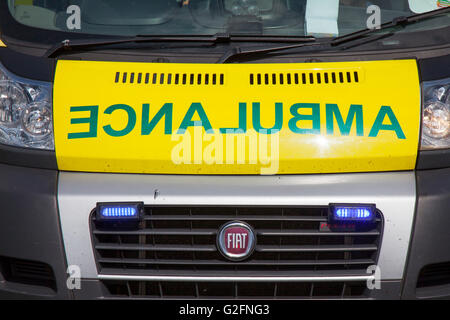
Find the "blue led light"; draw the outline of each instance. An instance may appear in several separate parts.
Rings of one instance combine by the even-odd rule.
[[[369,206],[340,206],[336,205],[332,207],[332,212],[334,220],[343,221],[373,221],[375,213],[374,208]]]
[[[134,204],[116,204],[118,205],[110,204],[99,205],[98,209],[101,218],[112,219],[128,219],[126,218],[133,219],[138,218],[139,214],[138,206]]]

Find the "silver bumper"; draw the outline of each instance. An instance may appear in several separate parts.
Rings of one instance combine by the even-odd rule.
[[[68,265],[76,265],[80,267],[82,279],[130,279],[126,276],[98,274],[94,258],[89,225],[89,216],[97,202],[142,201],[147,204],[160,205],[268,205],[274,206],[299,205],[327,205],[331,203],[375,203],[383,213],[385,221],[384,231],[378,265],[381,272],[381,280],[395,280],[402,279],[411,235],[416,199],[415,177],[413,172],[313,175],[265,176],[181,176],[75,173],[61,172],[59,176],[58,200],[62,232]],[[312,281],[298,276],[294,281]],[[334,280],[350,280],[338,277]]]

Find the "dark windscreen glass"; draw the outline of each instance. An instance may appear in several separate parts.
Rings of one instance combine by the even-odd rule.
[[[25,25],[44,29],[89,34],[131,36],[138,35],[211,35],[219,33],[240,34],[256,36],[302,36],[313,35],[317,37],[332,37],[344,35],[367,27],[371,23],[383,23],[400,16],[408,16],[416,13],[430,11],[450,4],[447,0],[315,0],[7,0],[10,12],[16,21]],[[441,28],[449,25],[448,15],[446,20],[441,20],[406,28],[404,32]]]

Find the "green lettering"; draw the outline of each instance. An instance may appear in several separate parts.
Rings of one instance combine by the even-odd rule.
[[[184,134],[188,127],[194,126],[203,126],[203,127],[207,133],[214,133],[208,118],[201,104],[202,103],[192,103],[181,123],[179,128],[177,131],[178,134]],[[193,121],[192,119],[194,115],[197,111],[197,113],[200,119],[200,121]]]
[[[390,106],[382,106],[376,118],[372,128],[369,134],[369,137],[377,137],[380,130],[395,131],[396,135],[397,135],[398,139],[406,139],[406,138],[397,119]],[[392,124],[382,124],[387,116]]]
[[[157,124],[162,118],[164,115],[165,119],[165,127],[164,134],[172,134],[172,125],[173,103],[165,103],[161,109],[155,115],[149,123],[149,114],[150,104],[143,104],[142,112],[142,116],[141,135],[149,135]]]
[[[271,128],[264,128],[261,126],[260,111],[260,103],[255,101],[252,105],[252,113],[253,127],[257,132],[266,134],[270,134],[279,132],[282,128],[283,122],[283,104],[279,102],[275,103],[275,123],[273,127]]]
[[[128,134],[134,129],[136,122],[136,114],[132,107],[128,105],[122,104],[118,104],[108,107],[104,112],[104,114],[113,114],[111,113],[117,110],[123,110],[127,113],[128,117],[128,121],[126,126],[125,128],[121,130],[117,130],[113,129],[110,125],[103,126],[105,133],[111,136],[116,137],[124,136]]]
[[[72,124],[85,124],[83,123],[89,124],[89,132],[77,132],[68,134],[68,139],[90,138],[97,137],[98,119],[98,105],[96,106],[74,106],[70,107],[70,112],[81,112],[86,111],[90,112],[90,116],[86,118],[72,118],[70,122]]]
[[[290,111],[293,117],[290,120],[288,124],[291,131],[295,133],[302,134],[320,134],[320,104],[316,103],[298,103],[291,106]],[[310,129],[298,128],[297,123],[302,120],[312,121],[312,128]],[[299,109],[311,109],[312,113],[311,115],[307,115],[299,114]]]
[[[362,105],[351,105],[345,122],[344,121],[338,106],[337,104],[326,104],[326,118],[327,134],[331,135],[334,134],[334,120],[335,118],[338,125],[340,131],[343,136],[349,136],[356,115],[356,132],[357,136],[364,136],[363,116],[363,112]]]

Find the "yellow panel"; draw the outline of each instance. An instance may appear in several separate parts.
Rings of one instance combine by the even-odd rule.
[[[418,150],[421,100],[417,65],[415,60],[292,64],[183,64],[69,61],[61,60],[57,65],[54,88],[54,108],[55,144],[58,166],[61,170],[99,172],[190,174],[294,174],[387,171],[414,169]],[[219,128],[238,128],[240,120],[242,131],[231,134],[221,134]],[[157,124],[150,131],[148,123],[154,117]],[[260,127],[280,129],[267,134]],[[188,125],[200,120],[205,128]],[[257,118],[258,105],[260,112],[261,126]],[[298,114],[303,115],[303,120],[297,121]],[[277,109],[279,122],[275,121]]]
[[[0,42],[0,47],[6,47],[6,45],[1,39]]]

